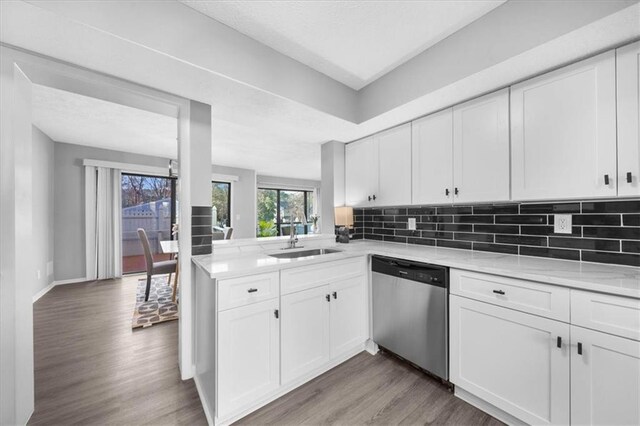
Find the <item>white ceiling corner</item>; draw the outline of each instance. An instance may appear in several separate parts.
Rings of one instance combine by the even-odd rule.
[[[504,3],[504,0],[350,1],[243,1],[179,0],[194,9],[354,89],[358,90]]]

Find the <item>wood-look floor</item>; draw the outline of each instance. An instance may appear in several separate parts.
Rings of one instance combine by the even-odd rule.
[[[503,425],[498,420],[454,396],[445,385],[408,365],[385,353],[380,353],[374,356],[364,352],[240,420],[236,425],[308,425],[321,424],[350,425],[433,425]]]
[[[34,304],[35,376],[35,410],[29,425],[130,425],[149,424],[164,425],[185,424],[192,425],[207,424],[193,381],[182,381],[179,377],[177,347],[178,323],[174,321],[132,331],[131,324],[137,277],[129,277],[117,280],[58,286]],[[371,355],[363,352],[350,360],[242,419],[237,424],[258,425],[336,424],[345,425],[376,424],[382,425],[409,424],[493,425],[501,424],[488,415],[457,398],[439,382],[386,354]]]
[[[106,424],[128,425],[149,424],[169,425],[178,424],[207,424],[193,381],[181,381],[178,367],[178,322],[174,321],[132,331],[131,324],[138,276],[115,280],[57,286],[34,304],[35,392],[35,411],[29,423],[33,425]]]

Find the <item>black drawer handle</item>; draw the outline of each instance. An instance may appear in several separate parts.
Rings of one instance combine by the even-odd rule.
[[[258,289],[254,288],[250,288],[246,291],[249,293],[253,293],[258,291]]]
[[[627,172],[626,175],[626,179],[627,183],[632,183],[633,179],[632,177],[632,173],[631,172]]]
[[[328,293],[325,297],[327,302],[330,302],[331,298],[330,300],[330,296]]]
[[[454,189],[454,194],[457,195],[459,194],[459,190],[456,186]]]
[[[559,335],[557,338],[557,348],[561,348],[562,346],[562,339]]]
[[[505,295],[505,292],[501,290],[493,290],[493,293],[501,295]]]
[[[277,309],[274,310],[274,315],[277,320],[279,317],[279,310]]]
[[[578,355],[582,355],[583,351],[582,348],[582,344],[583,343],[579,342],[577,344],[577,351]]]
[[[606,174],[604,176],[604,183],[605,185],[609,185],[610,181],[609,176],[610,175]]]
[[[450,193],[449,189],[447,188],[445,188],[445,195],[448,197]]]
[[[337,292],[333,292],[332,294],[334,299],[337,299]]]
[[[368,196],[368,201],[371,201],[372,200],[371,196]]]

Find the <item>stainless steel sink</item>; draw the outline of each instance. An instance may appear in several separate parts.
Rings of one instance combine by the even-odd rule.
[[[292,251],[270,254],[268,256],[279,258],[290,258],[288,259],[307,257],[337,253],[341,252],[341,250],[333,249],[329,249],[323,248],[321,249],[311,249],[299,251]]]

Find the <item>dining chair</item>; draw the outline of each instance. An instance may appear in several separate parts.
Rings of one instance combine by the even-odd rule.
[[[145,258],[147,278],[145,294],[145,301],[148,301],[149,297],[152,275],[169,274],[168,283],[171,284],[171,275],[176,272],[177,263],[176,259],[154,262],[148,238],[146,232],[143,228],[138,228],[137,231],[139,238],[143,247]]]

